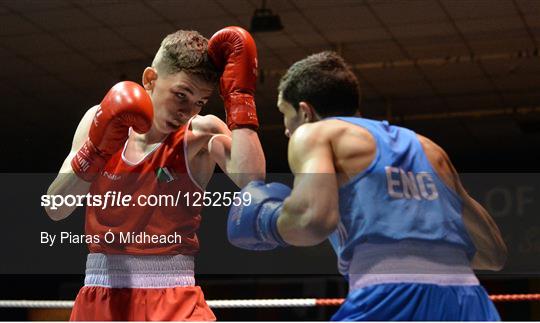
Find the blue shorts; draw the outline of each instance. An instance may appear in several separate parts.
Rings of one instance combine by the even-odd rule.
[[[483,287],[479,285],[466,286],[462,285],[456,286],[443,286],[432,284],[402,283],[392,283],[369,286],[350,292],[344,303],[332,317],[332,321],[392,321],[396,320],[407,321],[500,321],[500,317],[495,307]]]

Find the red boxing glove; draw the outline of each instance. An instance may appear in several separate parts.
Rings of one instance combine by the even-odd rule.
[[[116,152],[123,147],[128,137],[128,131],[131,126],[137,133],[144,133],[150,130],[152,124],[153,114],[153,108],[151,100],[143,87],[133,82],[125,81],[117,84],[111,88],[102,101],[94,117],[89,132],[89,136],[87,140],[74,157],[71,162],[72,168],[77,175],[84,180],[90,182],[94,180],[106,163],[109,158]]]
[[[223,71],[220,81],[220,93],[225,105],[227,126],[232,130],[237,128],[246,127],[251,128],[256,130],[259,126],[256,112],[256,108],[254,99],[257,77],[257,52],[255,43],[249,32],[240,27],[232,26],[223,29],[214,34],[209,41],[208,48],[208,53],[210,58],[216,66]]]

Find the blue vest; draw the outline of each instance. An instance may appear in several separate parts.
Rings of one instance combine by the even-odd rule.
[[[375,158],[367,169],[357,175],[339,189],[340,223],[329,239],[339,259],[338,268],[342,274],[347,275],[350,262],[355,248],[365,242],[376,243],[388,243],[408,239],[413,239],[436,243],[451,244],[463,249],[471,260],[475,252],[475,248],[465,228],[462,218],[462,199],[442,181],[429,162],[415,133],[409,129],[388,125],[390,123],[352,117],[331,118],[348,122],[366,129],[374,137],[377,146]]]

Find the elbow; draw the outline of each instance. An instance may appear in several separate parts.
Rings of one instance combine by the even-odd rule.
[[[499,271],[503,269],[506,263],[508,255],[508,252],[507,247],[503,240],[501,239],[498,244],[498,247],[496,252],[494,252],[491,258],[491,266],[493,271]]]
[[[47,214],[50,219],[56,222],[64,219],[69,216],[69,213],[64,211],[60,209],[53,209],[50,207],[46,207],[44,208]]]
[[[493,265],[494,271],[499,271],[503,269],[506,263],[508,255],[506,244],[502,243],[497,254],[494,258]]]
[[[54,221],[59,221],[68,216],[64,214],[64,213],[61,207],[55,205],[53,199],[51,198],[57,194],[57,192],[53,190],[53,185],[51,185],[48,189],[46,195],[42,195],[42,205],[48,217]]]
[[[495,271],[500,271],[503,269],[506,262],[506,258],[505,256],[503,257],[498,257],[495,259],[491,259],[488,261],[484,261],[484,263],[476,266],[473,266],[474,269],[484,270]]]
[[[506,257],[504,260],[494,263],[491,269],[493,271],[501,271],[503,269],[506,262]]]
[[[326,240],[335,230],[339,221],[339,210],[330,206],[324,206],[305,203],[298,203],[294,201],[292,195],[284,201],[283,208],[278,219],[278,226],[279,232],[283,239],[289,244],[301,247],[318,245]]]
[[[506,263],[507,259],[507,251],[506,247],[503,243],[496,251],[489,254],[478,253],[473,260],[473,268],[475,269],[482,270],[499,271],[503,269]]]

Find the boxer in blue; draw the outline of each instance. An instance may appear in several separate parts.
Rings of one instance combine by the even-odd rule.
[[[358,82],[353,72],[340,56],[331,52],[323,52],[308,57],[292,65],[280,81],[278,107],[284,118],[286,133],[290,138],[288,152],[289,163],[295,177],[293,190],[280,183],[251,182],[243,191],[252,193],[251,205],[231,208],[228,221],[228,238],[234,246],[252,250],[267,250],[282,246],[309,246],[318,244],[328,238],[337,254],[339,271],[348,279],[350,290],[345,302],[332,319],[349,321],[408,320],[476,320],[500,320],[498,313],[472,269],[501,270],[506,258],[506,247],[496,225],[486,210],[468,195],[444,150],[430,140],[407,129],[381,122],[357,117],[359,98]]]

